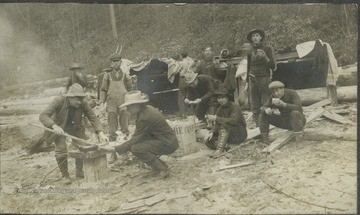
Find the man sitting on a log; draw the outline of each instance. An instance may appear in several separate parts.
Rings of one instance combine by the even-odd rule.
[[[97,134],[98,134],[101,141],[107,141],[108,139],[103,133],[101,124],[85,98],[85,93],[81,85],[75,82],[69,89],[68,93],[61,96],[56,97],[39,116],[39,120],[45,127],[52,128],[55,134],[45,130],[44,137],[47,143],[55,142],[55,157],[64,180],[64,184],[69,184],[72,182],[68,172],[67,152],[66,137],[60,134],[68,133],[70,135],[83,139],[87,139],[85,132],[85,128],[82,122],[82,116],[83,114],[88,118]],[[84,178],[83,163],[82,159],[75,159],[76,171],[76,177],[80,178]],[[82,144],[75,140],[72,140],[75,145]]]
[[[291,89],[285,89],[283,83],[279,81],[274,81],[269,84],[269,88],[272,94],[268,100],[261,109],[261,113],[259,119],[261,137],[263,142],[269,144],[269,123],[277,127],[294,131],[295,136],[298,141],[303,135],[303,129],[306,123],[306,119],[303,113],[301,102],[300,98],[296,91]]]
[[[210,157],[216,157],[223,153],[227,143],[239,144],[243,142],[247,137],[246,122],[243,114],[241,110],[240,106],[230,101],[231,96],[226,89],[224,89],[215,91],[215,95],[217,96],[217,102],[221,105],[217,110],[216,115],[207,115],[208,121],[214,121],[215,125],[209,134],[206,138],[206,145],[211,149],[217,149]],[[215,139],[218,140],[216,145]]]
[[[145,104],[149,100],[146,96],[136,89],[135,91],[131,91],[125,94],[125,103],[119,107],[126,107],[130,114],[136,118],[136,129],[130,140],[127,141],[121,145],[115,147],[115,151],[120,155],[129,151],[140,160],[150,166],[153,170],[150,175],[153,176],[157,176],[160,178],[164,178],[169,176],[169,170],[167,165],[159,159],[159,156],[173,153],[179,146],[175,133],[159,110],[153,107]]]

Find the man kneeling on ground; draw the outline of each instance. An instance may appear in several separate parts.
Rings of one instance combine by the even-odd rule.
[[[175,133],[166,121],[162,114],[154,107],[144,104],[149,100],[138,90],[126,93],[125,98],[125,103],[119,107],[123,107],[126,106],[131,115],[136,118],[136,128],[134,133],[130,140],[127,141],[121,145],[115,147],[115,151],[120,155],[129,151],[140,160],[154,169],[152,170],[152,176],[159,176],[159,178],[164,178],[169,176],[169,170],[167,165],[159,159],[159,156],[173,153],[179,146]]]
[[[261,113],[259,118],[260,130],[263,142],[269,144],[269,123],[277,127],[294,131],[296,139],[300,139],[303,134],[303,129],[306,123],[306,119],[303,113],[301,102],[300,98],[296,91],[291,89],[285,89],[283,83],[279,81],[274,81],[269,84],[269,88],[272,94],[268,101],[264,105],[261,109]]]
[[[216,151],[210,156],[215,158],[219,155],[225,150],[227,143],[235,144],[239,144],[243,142],[247,137],[246,122],[243,114],[240,107],[234,103],[230,101],[230,95],[226,89],[215,90],[215,94],[217,97],[217,101],[220,106],[217,110],[215,115],[207,115],[208,121],[214,121],[215,125],[209,134],[206,138],[206,145],[211,149],[216,149]],[[215,139],[218,140],[216,145]]]

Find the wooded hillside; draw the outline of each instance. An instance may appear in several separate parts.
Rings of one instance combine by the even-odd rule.
[[[110,5],[106,4],[46,3],[9,3],[0,5],[0,22],[1,26],[0,37],[0,73],[1,77],[0,88],[5,85],[64,77],[68,76],[68,67],[72,61],[84,63],[88,74],[96,74],[102,68],[110,67],[108,57],[116,48],[118,44],[122,47],[122,54],[124,58],[138,62],[154,57],[170,57],[182,50],[187,50],[190,56],[196,58],[200,57],[201,49],[207,44],[213,45],[216,54],[225,47],[231,51],[237,50],[240,44],[245,41],[245,37],[248,31],[254,28],[263,28],[267,34],[266,42],[276,50],[293,47],[297,44],[311,40],[320,39],[331,44],[339,66],[353,63],[357,61],[357,39],[358,29],[357,18],[358,10],[355,4],[275,4],[188,4],[184,5],[168,4],[114,4],[114,11],[117,33],[117,39],[113,34],[110,16]]]

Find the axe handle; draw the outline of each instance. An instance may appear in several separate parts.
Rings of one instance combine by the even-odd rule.
[[[71,135],[64,133],[65,134],[60,134],[60,135],[71,138],[72,139],[88,145],[94,145],[85,140]],[[43,126],[34,124],[32,123],[30,123],[30,125],[37,127],[50,132],[54,133],[56,132],[52,129],[47,128]]]

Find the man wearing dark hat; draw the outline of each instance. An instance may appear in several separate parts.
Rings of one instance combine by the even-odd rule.
[[[248,56],[248,74],[247,79],[249,86],[251,109],[257,128],[259,124],[259,119],[260,109],[262,105],[266,102],[269,97],[269,93],[268,86],[271,79],[271,75],[270,70],[274,70],[276,66],[273,51],[271,48],[264,45],[265,33],[263,30],[258,29],[254,29],[248,33],[247,38],[250,42],[252,46],[252,50]]]
[[[214,95],[214,90],[216,90],[224,87],[220,81],[213,78],[208,75],[203,75],[196,73],[191,72],[185,74],[184,79],[185,83],[187,84],[185,88],[185,101],[184,99],[185,104],[189,105],[193,104],[196,105],[195,111],[195,115],[196,115],[198,119],[205,122],[206,121],[205,117],[205,113],[210,109],[208,108],[214,109],[214,112],[211,112],[211,114],[214,114],[218,104],[217,103],[216,98],[212,95]]]
[[[217,97],[217,101],[220,106],[217,110],[215,115],[207,115],[208,121],[214,121],[215,125],[209,133],[207,137],[205,138],[206,144],[210,149],[216,149],[216,151],[210,156],[215,158],[222,153],[226,147],[227,143],[235,144],[239,144],[243,142],[247,137],[246,122],[243,114],[239,106],[230,101],[231,96],[226,89],[215,90],[215,94]],[[215,141],[217,138],[217,144]]]
[[[175,133],[166,121],[162,114],[154,107],[145,104],[148,100],[147,96],[136,90],[128,92],[125,96],[125,103],[120,106],[123,107],[127,107],[128,111],[136,118],[136,129],[130,140],[129,140],[121,145],[115,147],[115,150],[119,155],[129,151],[140,160],[154,169],[151,175],[163,178],[167,177],[169,174],[169,170],[167,165],[159,159],[159,156],[173,153],[179,146]]]
[[[259,118],[260,126],[260,130],[262,139],[265,143],[269,143],[269,124],[285,129],[293,130],[295,135],[299,140],[303,134],[303,129],[306,123],[306,119],[303,113],[301,102],[300,98],[296,91],[291,89],[285,89],[283,83],[279,81],[274,81],[269,84],[269,88],[272,93],[268,101],[261,109],[261,113]]]
[[[84,91],[80,84],[76,83],[71,86],[66,94],[56,97],[40,115],[39,120],[45,127],[53,129],[56,134],[46,131],[44,135],[45,141],[49,143],[55,142],[55,156],[65,184],[70,184],[71,182],[68,171],[67,152],[66,137],[61,135],[62,134],[67,133],[73,136],[83,139],[87,139],[84,126],[81,119],[83,114],[88,118],[97,134],[102,141],[106,141],[107,137],[103,134],[100,122],[86,100]],[[82,178],[84,177],[83,168],[83,163],[81,159],[75,159],[76,169],[76,177]],[[75,140],[72,140],[75,145],[82,144]]]
[[[88,83],[86,75],[83,73],[84,67],[84,66],[79,63],[73,62],[75,63],[72,63],[69,69],[71,73],[70,76],[69,80],[66,87],[67,89],[75,83],[79,83],[83,88],[87,87]]]

